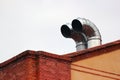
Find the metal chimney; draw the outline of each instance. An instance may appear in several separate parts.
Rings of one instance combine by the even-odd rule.
[[[88,19],[82,18],[77,18],[79,19],[75,19],[71,22],[73,23],[71,24],[67,24],[61,26],[61,32],[63,36],[67,38],[71,38],[75,41],[76,45],[76,49],[77,51],[93,47],[100,45],[101,45],[101,36],[99,31],[95,25],[90,21]],[[72,28],[68,28],[71,27],[71,26],[72,25],[72,27]]]

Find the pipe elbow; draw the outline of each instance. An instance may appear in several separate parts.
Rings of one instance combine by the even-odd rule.
[[[101,36],[99,31],[95,24],[90,21],[90,20],[83,18],[77,18],[79,19],[74,19],[72,22],[72,26],[74,30],[78,32],[82,32],[86,35],[87,39],[88,48],[96,46],[101,44]]]
[[[72,26],[74,30],[78,32],[82,32],[86,34],[87,37],[90,37],[97,36],[101,38],[100,32],[99,31],[95,24],[90,21],[90,20],[83,18],[77,18],[79,19],[74,19],[72,22]]]
[[[71,38],[75,41],[76,45],[77,52],[78,50],[82,50],[87,48],[86,45],[86,40],[87,42],[86,38],[87,39],[84,33],[80,33],[75,31],[75,30],[72,29],[70,24],[65,24],[61,26],[61,32],[63,36],[67,38]],[[69,27],[70,27],[70,28],[69,29]]]
[[[74,19],[72,22],[72,24],[66,24],[61,26],[61,32],[63,36],[67,38],[71,38],[75,41],[76,45],[76,47],[77,51],[82,50],[88,48],[94,47],[100,45],[101,45],[101,40],[102,42],[100,32],[99,31],[95,24],[90,21],[90,20],[83,18],[77,18],[79,19]]]

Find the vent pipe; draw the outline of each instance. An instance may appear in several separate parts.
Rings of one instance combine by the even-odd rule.
[[[88,19],[82,18],[77,18],[79,19],[75,19],[71,22],[73,23],[71,24],[67,24],[61,26],[61,32],[63,36],[67,38],[71,38],[75,41],[76,45],[76,50],[78,51],[93,47],[100,45],[101,45],[101,36],[99,31],[95,25],[90,21]],[[71,27],[71,26],[72,25],[72,27],[73,28],[68,28]]]
[[[100,45],[101,45],[101,36],[99,31],[95,24],[90,21],[90,20],[83,18],[77,18],[79,19],[74,19],[72,22],[72,26],[74,30],[78,32],[82,32],[86,35],[87,39],[87,44],[88,48],[94,47]],[[82,25],[82,29],[81,26],[80,25]]]
[[[79,33],[75,31],[71,28],[68,28],[72,26],[70,24],[65,24],[61,26],[61,32],[63,36],[67,38],[71,38],[75,41],[76,45],[76,50],[78,51],[79,50],[83,50],[87,48],[86,45],[86,37],[83,33]]]

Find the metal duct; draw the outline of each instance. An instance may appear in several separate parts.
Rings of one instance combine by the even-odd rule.
[[[94,24],[90,21],[88,19],[82,18],[77,18],[79,19],[74,19],[72,22],[72,26],[73,30],[79,33],[84,33],[87,38],[87,44],[88,48],[90,48],[96,46],[101,45],[101,36],[99,31],[95,25],[96,24]]]
[[[61,32],[63,36],[67,38],[71,38],[75,41],[76,45],[76,49],[77,51],[82,50],[87,48],[86,43],[86,35],[85,37],[84,33],[77,32],[72,29],[70,24],[64,24],[66,25],[62,25],[61,28]],[[81,27],[80,25],[79,27]],[[69,27],[70,27],[70,28],[69,29]]]

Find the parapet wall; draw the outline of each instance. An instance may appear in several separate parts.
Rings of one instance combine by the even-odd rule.
[[[16,56],[13,58],[1,64],[0,65],[0,80],[70,80],[70,62],[67,58],[61,57],[57,55],[51,54],[41,51],[37,52],[33,51],[26,51],[22,53],[17,56]]]

